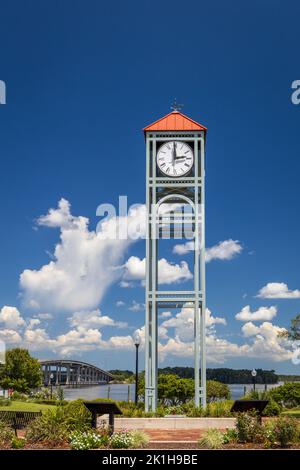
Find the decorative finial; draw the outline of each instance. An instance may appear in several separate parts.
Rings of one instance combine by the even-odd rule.
[[[177,99],[175,98],[171,106],[171,110],[174,111],[179,112],[177,111],[181,111],[181,110],[184,105],[182,104],[177,103]]]

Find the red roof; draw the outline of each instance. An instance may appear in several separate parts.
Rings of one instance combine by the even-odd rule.
[[[207,128],[188,117],[178,111],[174,111],[161,118],[149,125],[144,128],[144,132],[155,131],[197,131],[202,130],[206,131]]]

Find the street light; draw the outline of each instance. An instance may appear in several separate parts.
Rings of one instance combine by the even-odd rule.
[[[53,396],[53,385],[52,380],[53,382],[54,375],[52,372],[50,375],[50,395],[52,400]]]
[[[141,341],[140,335],[137,332],[133,338],[136,349],[136,363],[135,382],[135,405],[139,404],[138,403],[138,351]]]
[[[255,380],[257,375],[257,371],[253,368],[251,372],[253,383],[253,391],[255,391],[255,387],[256,383]]]

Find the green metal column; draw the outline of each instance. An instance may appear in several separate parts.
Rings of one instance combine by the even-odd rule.
[[[200,272],[201,274],[200,281],[202,297],[201,302],[201,330],[200,332],[201,338],[201,403],[203,408],[207,407],[206,406],[206,320],[206,273],[205,250],[205,138],[203,134],[201,141],[201,155],[200,153],[201,160],[201,238],[200,261]]]
[[[195,294],[194,303],[194,370],[195,392],[194,402],[196,407],[199,407],[200,403],[200,378],[199,374],[200,364],[200,328],[199,305],[199,291],[200,287],[199,282],[199,187],[198,183],[199,169],[198,143],[195,139],[194,146],[194,167],[195,175],[194,198],[195,209],[194,210],[195,221],[194,244],[194,296]]]

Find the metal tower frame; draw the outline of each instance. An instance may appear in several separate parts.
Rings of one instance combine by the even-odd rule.
[[[146,132],[146,200],[147,212],[146,249],[146,303],[145,340],[145,411],[155,411],[157,404],[158,325],[158,308],[180,308],[188,305],[194,308],[194,357],[195,379],[195,406],[206,406],[206,365],[205,332],[206,293],[205,274],[205,131],[161,131],[159,132]],[[184,291],[177,290],[163,291],[158,289],[158,240],[163,237],[165,223],[172,223],[171,235],[177,238],[178,232],[178,226],[190,226],[194,241],[194,290]],[[159,175],[156,163],[157,148],[160,143],[173,140],[186,142],[193,146],[194,154],[194,160],[193,175],[175,178]],[[170,214],[160,215],[159,210],[163,203],[177,203],[191,204],[192,214],[174,215],[173,218]]]

